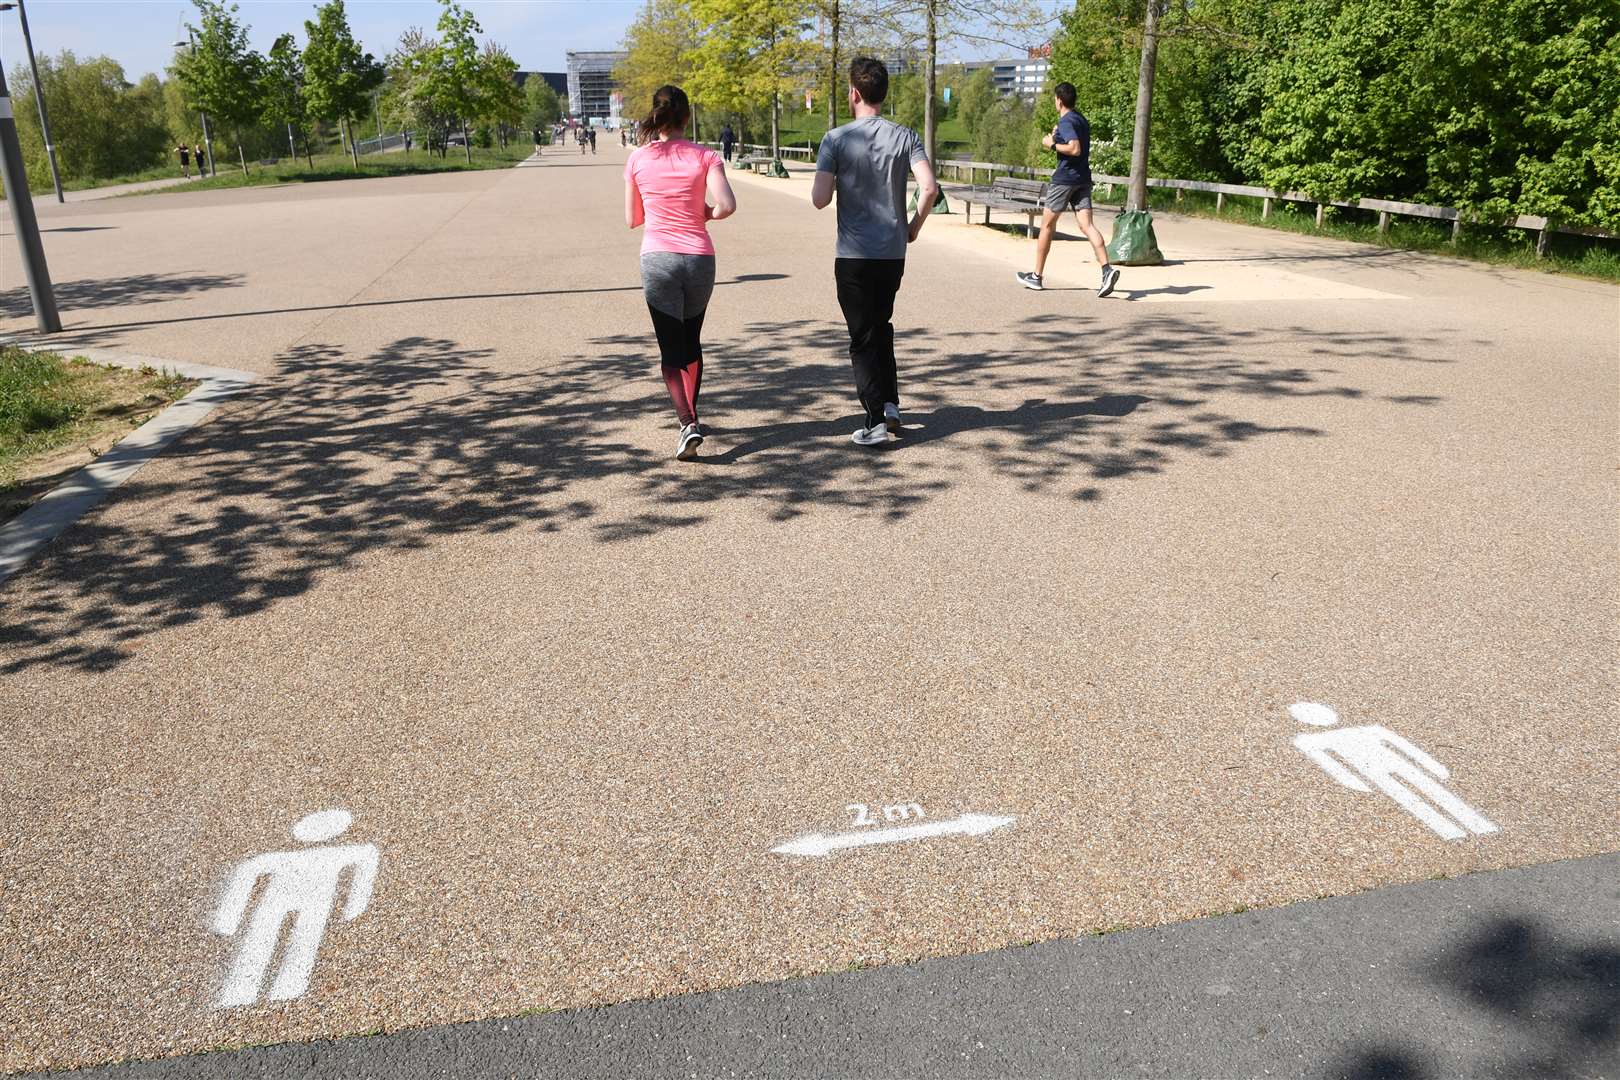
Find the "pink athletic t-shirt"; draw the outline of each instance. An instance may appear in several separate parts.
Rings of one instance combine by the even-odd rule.
[[[725,167],[719,153],[684,139],[656,140],[633,151],[625,166],[625,180],[639,189],[645,213],[644,236],[641,251],[702,255],[715,255],[715,248],[707,232],[706,183],[709,169]]]

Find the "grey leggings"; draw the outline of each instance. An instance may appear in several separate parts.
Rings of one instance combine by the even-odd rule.
[[[660,349],[662,374],[680,423],[684,426],[696,422],[702,363],[701,327],[715,281],[715,258],[711,255],[695,255],[664,252],[648,252],[641,255],[641,269],[644,293]]]

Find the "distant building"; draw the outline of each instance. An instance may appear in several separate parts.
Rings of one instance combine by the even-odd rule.
[[[570,115],[587,122],[595,122],[616,126],[620,118],[616,100],[618,88],[614,76],[614,69],[628,54],[622,51],[567,51],[567,93]]]
[[[1046,44],[1029,48],[1027,57],[990,60],[978,60],[960,61],[955,64],[970,72],[985,68],[991,69],[994,86],[1002,96],[1018,95],[1028,101],[1036,100],[1046,88],[1050,64],[1051,44]]]

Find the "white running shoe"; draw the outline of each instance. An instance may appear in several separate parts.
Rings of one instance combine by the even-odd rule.
[[[888,430],[885,423],[881,422],[871,427],[858,429],[852,435],[852,441],[858,445],[869,446],[881,445],[887,442]]]
[[[897,404],[891,403],[884,403],[884,421],[888,430],[898,435],[902,426],[902,418]]]
[[[1042,275],[1032,272],[1018,272],[1016,275],[1017,280],[1027,288],[1036,291],[1042,291],[1044,287]]]
[[[698,429],[698,425],[694,423],[682,428],[676,458],[682,461],[690,461],[696,459],[698,455],[698,449],[703,441],[703,436]]]

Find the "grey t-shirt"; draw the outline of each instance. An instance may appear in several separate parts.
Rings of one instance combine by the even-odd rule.
[[[906,213],[907,181],[912,163],[927,157],[921,140],[916,131],[880,117],[862,117],[826,133],[820,145],[816,170],[836,176],[838,238],[836,252],[838,258],[877,259],[905,259],[908,225]]]

